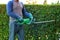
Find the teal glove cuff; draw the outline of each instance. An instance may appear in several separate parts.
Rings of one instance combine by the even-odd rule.
[[[33,19],[33,16],[30,12],[29,14],[29,18]]]

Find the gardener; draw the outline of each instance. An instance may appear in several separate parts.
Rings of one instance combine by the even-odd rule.
[[[25,8],[24,7],[23,3],[21,2],[18,1],[20,0],[12,0],[11,2],[10,0],[6,6],[7,10],[7,13],[9,17],[9,40],[15,40],[15,36],[17,33],[18,39],[19,40],[24,40],[24,29],[23,25],[21,25],[17,24],[17,22],[13,20],[19,19],[18,20],[22,22],[23,22],[23,15],[31,19],[32,20],[33,18],[32,14],[27,12]],[[30,21],[28,24],[31,24],[32,21]]]

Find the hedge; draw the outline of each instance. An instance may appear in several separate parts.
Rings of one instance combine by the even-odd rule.
[[[25,31],[25,40],[58,40],[59,36],[58,34],[60,31],[60,5],[25,5],[27,11],[32,13],[34,17],[35,19],[36,17],[36,21],[44,21],[51,20],[55,20],[55,22],[48,23],[38,24],[25,25],[24,27]],[[8,25],[9,21],[9,17],[7,16],[6,9],[6,5],[0,5],[0,40],[8,40],[9,36],[9,26]]]

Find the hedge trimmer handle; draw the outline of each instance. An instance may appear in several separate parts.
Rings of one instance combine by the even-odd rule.
[[[22,22],[18,20],[15,21],[19,24],[27,24],[31,21],[30,20],[28,17],[27,19],[23,19],[23,21]]]

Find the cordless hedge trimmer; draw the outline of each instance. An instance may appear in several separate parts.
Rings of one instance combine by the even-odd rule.
[[[31,24],[39,24],[44,23],[55,22],[55,20],[45,21],[37,22],[34,20],[36,19],[32,20]],[[28,17],[27,19],[23,19],[23,21],[22,22],[17,20],[15,21],[19,24],[27,24],[31,21]]]

